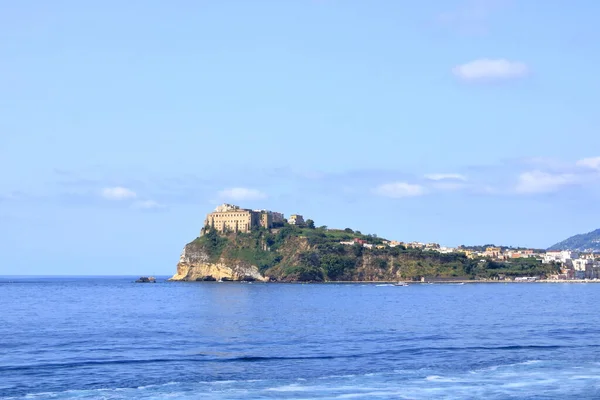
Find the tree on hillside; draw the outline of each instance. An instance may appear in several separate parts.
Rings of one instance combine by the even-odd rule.
[[[313,220],[311,219],[307,219],[306,222],[307,227],[310,229],[315,229],[315,224]]]

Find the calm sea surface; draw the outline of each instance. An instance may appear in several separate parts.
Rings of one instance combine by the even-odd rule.
[[[134,284],[134,277],[100,278],[22,278],[0,277],[0,398],[55,399],[314,399],[370,398],[377,399],[495,399],[518,398],[562,399],[600,398],[600,284],[443,284],[400,287],[371,284],[329,284],[325,285],[217,283],[178,283]]]

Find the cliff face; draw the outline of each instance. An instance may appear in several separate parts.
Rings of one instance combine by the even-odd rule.
[[[228,259],[224,257],[212,262],[211,258],[204,248],[192,242],[187,244],[182,251],[177,267],[177,273],[170,279],[177,281],[227,280],[242,281],[242,280],[253,281],[251,280],[263,281],[268,280],[259,271],[257,267],[242,260]]]
[[[221,280],[247,280],[288,282],[301,281],[394,281],[404,279],[415,279],[421,276],[450,276],[459,277],[465,275],[462,262],[468,262],[464,256],[453,257],[451,261],[455,261],[455,268],[449,267],[448,262],[440,259],[441,255],[432,252],[428,254],[391,248],[379,249],[366,249],[359,245],[343,245],[339,243],[340,238],[319,230],[302,230],[290,227],[278,230],[224,235],[210,232],[186,245],[177,264],[177,273],[170,279],[184,281]]]
[[[177,266],[177,273],[170,279],[187,281],[206,280],[248,280],[290,282],[301,281],[381,281],[418,280],[422,278],[485,278],[496,277],[500,274],[519,276],[553,274],[555,267],[528,259],[521,262],[512,259],[508,264],[487,260],[472,260],[459,253],[442,254],[434,251],[387,246],[383,239],[350,230],[330,230],[323,228],[303,228],[292,226],[285,226],[278,229],[260,229],[247,233],[218,234],[213,229],[185,246]],[[369,242],[369,246],[365,247],[355,241]]]

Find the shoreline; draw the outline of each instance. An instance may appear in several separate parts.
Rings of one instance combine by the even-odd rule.
[[[209,284],[220,283],[271,284],[322,284],[324,285],[333,284],[395,284],[401,282],[411,285],[422,285],[435,284],[440,285],[447,284],[451,285],[462,284],[543,284],[547,283],[552,284],[575,284],[600,283],[600,279],[596,280],[547,280],[524,281],[502,280],[433,280],[421,282],[422,281],[327,281],[323,282],[313,281],[293,281],[289,282],[253,281],[227,281],[223,282],[209,281],[194,281],[174,280],[168,279],[164,282],[206,283],[211,283]]]
[[[524,281],[502,280],[446,280],[440,281],[432,280],[423,282],[419,281],[399,281],[409,284],[419,284],[423,285],[432,284],[489,284],[506,284],[510,283],[519,284],[546,283],[600,283],[600,280],[546,280]],[[288,282],[291,283],[304,283],[327,284],[336,284],[340,283],[347,284],[391,284],[398,283],[398,281],[330,281],[328,282]]]

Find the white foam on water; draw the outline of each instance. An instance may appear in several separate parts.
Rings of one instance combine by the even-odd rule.
[[[543,362],[540,360],[529,360],[521,363],[515,364],[513,365],[530,365],[537,364]]]
[[[574,375],[569,378],[570,379],[577,379],[594,380],[600,380],[600,375]]]
[[[430,375],[432,376],[428,376],[423,379],[427,381],[444,382],[457,382],[458,380],[459,379],[448,377],[444,377],[437,375]]]
[[[303,386],[300,384],[289,384],[289,385],[267,388],[266,391],[277,392],[300,392],[313,391],[318,390],[316,389],[321,387],[317,386]]]
[[[38,398],[51,397],[55,397],[56,395],[56,393],[52,392],[42,392],[40,393],[32,394],[28,394],[24,397],[27,398],[34,398],[32,399]]]
[[[423,370],[398,370],[393,372],[338,375],[310,378],[301,378],[282,380],[229,380],[202,382],[171,382],[164,384],[141,386],[137,388],[108,388],[37,393],[12,399],[88,399],[125,400],[136,399],[145,400],[166,398],[179,400],[198,399],[233,399],[282,398],[295,400],[317,398],[359,399],[364,398],[434,398],[449,399],[472,398],[501,399],[512,397],[524,398],[533,397],[543,393],[549,398],[590,398],[590,391],[600,388],[600,367],[591,363],[569,367],[538,360],[527,360],[519,363],[498,365],[476,371],[452,372],[431,369]],[[583,365],[585,372],[580,369]]]
[[[528,360],[526,361],[517,363],[505,364],[501,364],[488,367],[476,370],[470,371],[470,372],[474,373],[478,373],[484,371],[495,371],[499,369],[512,368],[512,367],[523,366],[533,365],[538,364],[543,362],[540,360]]]
[[[403,397],[403,392],[399,391],[390,391],[382,390],[380,391],[373,391],[361,393],[355,393],[343,394],[335,396],[334,398],[339,399],[367,398],[386,396],[396,399],[406,399],[406,397]]]
[[[357,376],[358,375],[353,374],[350,374],[346,375],[333,375],[325,376],[317,378],[317,379],[324,380],[330,379],[345,378],[353,378]]]

